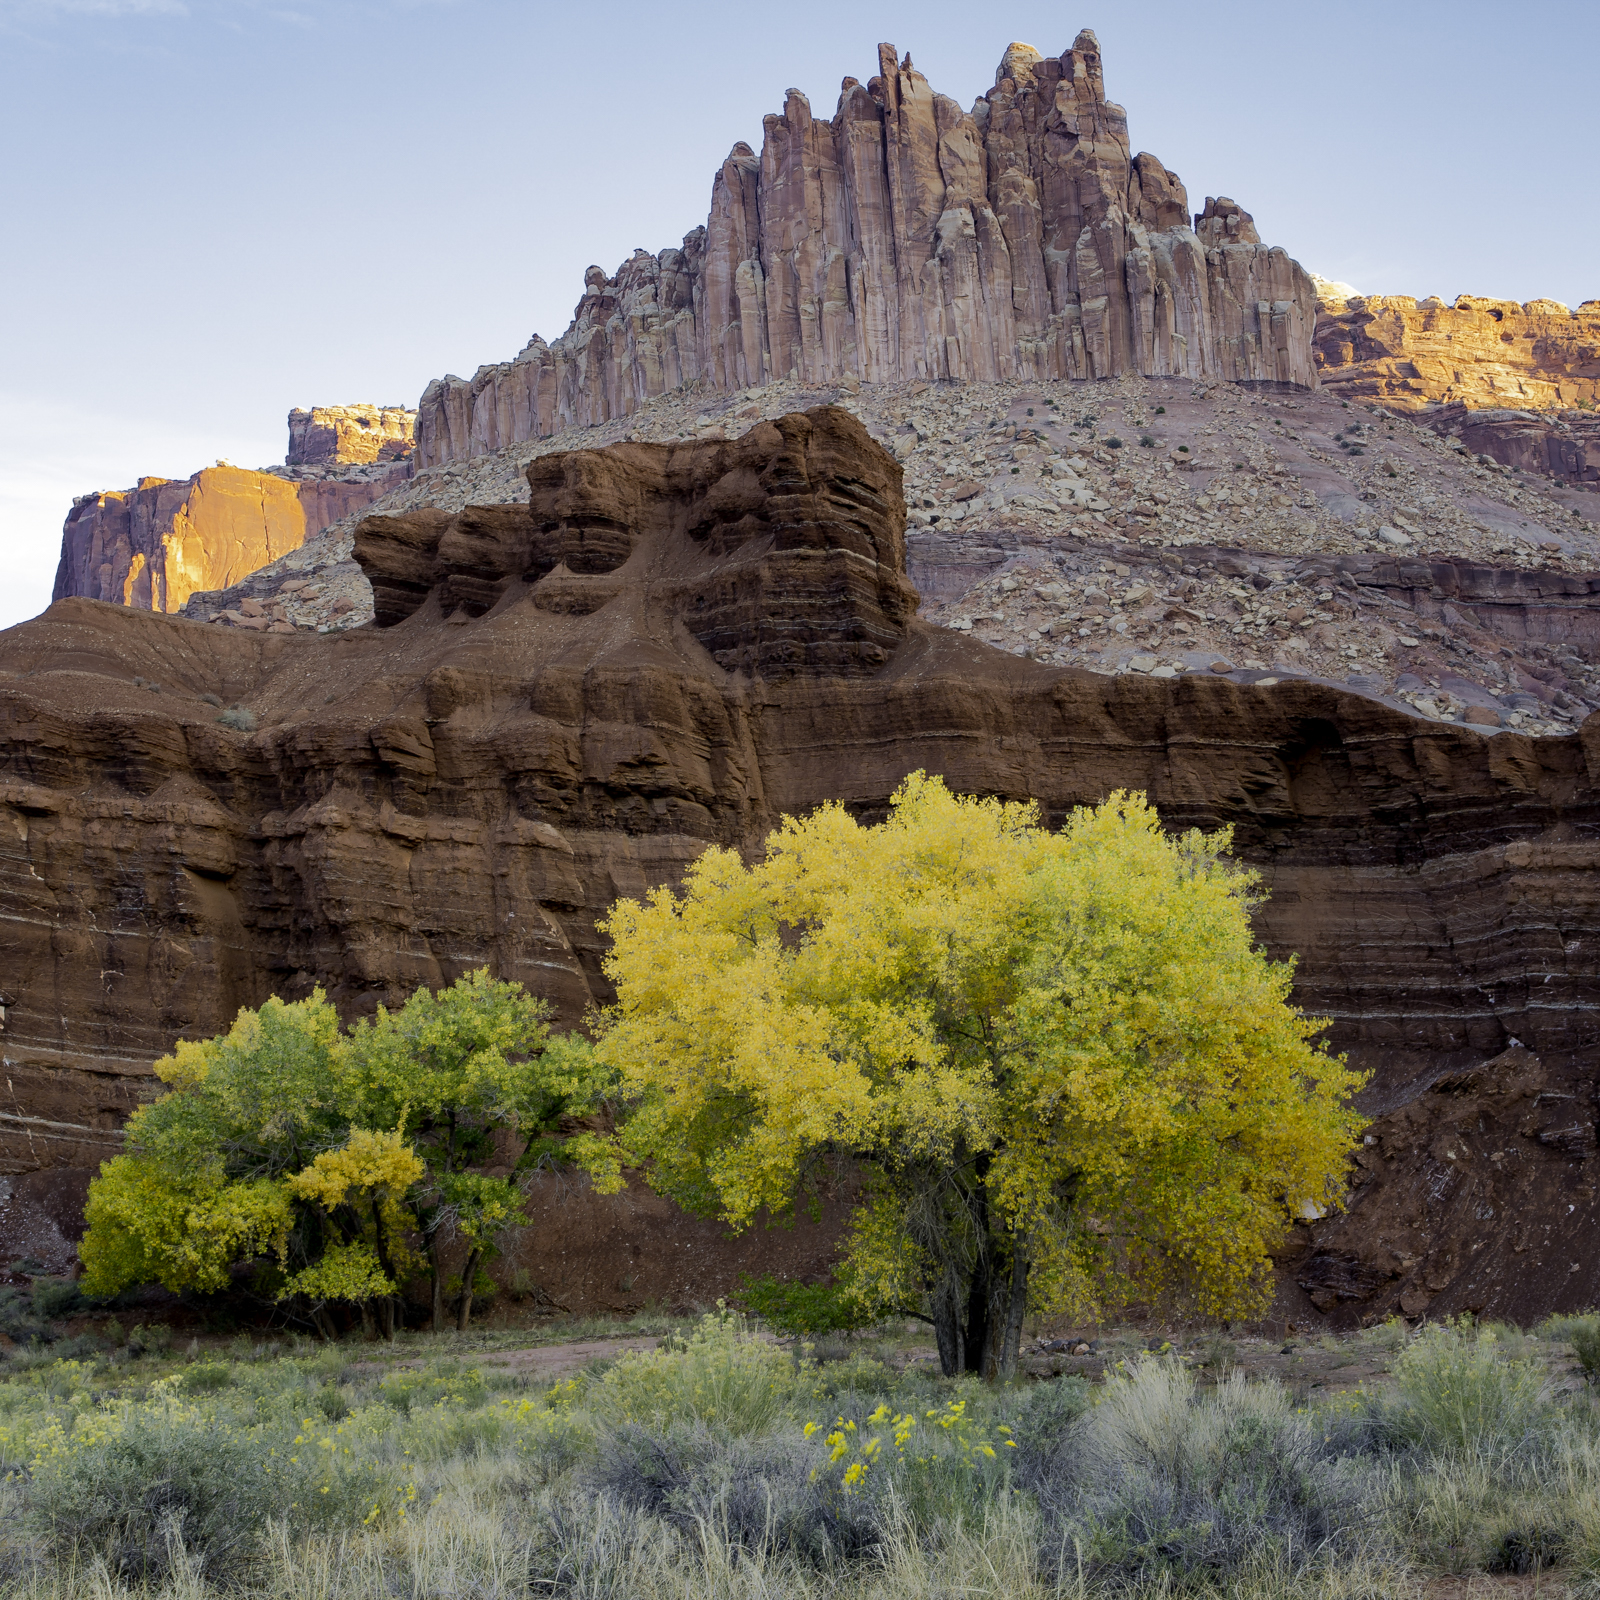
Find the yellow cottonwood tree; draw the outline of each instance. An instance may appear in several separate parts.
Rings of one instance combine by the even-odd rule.
[[[920,772],[903,782],[882,825],[861,826],[836,804],[780,825],[757,865],[712,848],[689,869],[683,888],[612,908],[607,971],[618,991],[596,1049],[631,1105],[620,1146],[682,1204],[746,1227],[760,1209],[790,1207],[824,1158],[846,1152],[866,1165],[871,1182],[852,1231],[846,1278],[865,1303],[920,1314],[933,1323],[945,1372],[1011,1370],[1027,1305],[1084,1312],[1165,1296],[1218,1316],[1258,1311],[1270,1297],[1270,1252],[1303,1204],[1337,1205],[1359,1120],[1348,1101],[1361,1079],[1315,1041],[1324,1024],[1289,1003],[1293,964],[1270,962],[1252,938],[1256,878],[1227,857],[1228,835],[1168,835],[1142,796],[1119,794],[1048,832],[1032,806],[958,797]]]

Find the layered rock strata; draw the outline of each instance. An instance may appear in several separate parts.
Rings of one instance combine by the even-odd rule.
[[[1585,301],[1574,311],[1556,300],[1534,300],[1525,304],[1462,295],[1450,306],[1435,297],[1421,300],[1406,296],[1371,296],[1320,302],[1315,331],[1315,362],[1322,384],[1343,398],[1410,412],[1453,402],[1474,409],[1506,408],[1547,411],[1600,405],[1600,300]]]
[[[235,631],[71,598],[0,638],[0,885],[8,979],[6,1165],[91,1167],[174,1037],[217,1031],[239,1006],[324,985],[348,1016],[483,962],[551,999],[565,1022],[606,996],[596,921],[616,897],[670,881],[710,842],[752,851],[779,818],[836,798],[870,819],[909,770],[939,771],[958,790],[1038,799],[1049,822],[1119,786],[1146,789],[1172,826],[1229,826],[1271,893],[1258,926],[1272,952],[1300,954],[1297,995],[1391,1102],[1447,1070],[1469,1072],[1519,1039],[1555,1074],[1583,1071],[1595,1048],[1599,732],[1541,739],[1428,722],[1322,683],[1254,687],[1199,673],[1163,681],[1047,666],[907,615],[896,511],[899,469],[851,418],[834,409],[762,425],[748,438],[545,458],[531,475],[530,503],[372,527],[361,549],[389,625],[327,635]],[[1575,1186],[1569,1196],[1591,1271],[1600,1261],[1600,1220]],[[793,614],[828,648],[794,655],[772,621]],[[1509,1278],[1484,1307],[1495,1315],[1542,1310]],[[259,722],[252,732],[218,721],[219,706],[240,704]]]
[[[285,463],[291,467],[325,464],[361,464],[405,459],[412,453],[416,413],[406,408],[357,405],[292,410],[288,415],[289,445]]]
[[[1132,153],[1124,109],[1106,100],[1097,40],[1086,30],[1059,59],[1013,43],[990,90],[966,113],[885,44],[869,83],[846,77],[833,119],[816,120],[804,95],[791,89],[781,114],[766,117],[761,154],[739,142],[714,179],[708,222],[656,257],[640,250],[611,277],[592,266],[570,329],[549,345],[536,336],[515,360],[430,383],[418,407],[417,450],[423,468],[632,413],[652,398],[687,385],[730,392],[790,378],[807,385],[925,380],[1092,379],[1131,373],[1313,385],[1314,292],[1307,274],[1280,249],[1263,246],[1248,214],[1228,199],[1212,199],[1192,218],[1183,184],[1152,155]]]

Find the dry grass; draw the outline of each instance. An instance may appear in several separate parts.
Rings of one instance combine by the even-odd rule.
[[[1006,1390],[903,1374],[867,1356],[819,1365],[751,1338],[737,1322],[710,1318],[693,1336],[545,1389],[517,1372],[470,1366],[445,1345],[420,1367],[386,1371],[343,1347],[158,1364],[8,1363],[0,1404],[0,1595],[7,1600],[209,1600],[235,1593],[275,1600],[494,1600],[514,1596],[570,1596],[585,1600],[908,1600],[937,1596],[1153,1600],[1200,1593],[1254,1600],[1343,1600],[1417,1595],[1450,1574],[1467,1583],[1537,1583],[1541,1594],[1600,1591],[1600,1427],[1587,1389],[1555,1396],[1536,1366],[1550,1342],[1504,1330],[1440,1329],[1418,1343],[1395,1329],[1396,1388],[1303,1407],[1277,1385],[1232,1377],[1206,1388],[1176,1356],[1139,1359],[1105,1386],[1062,1380]]]

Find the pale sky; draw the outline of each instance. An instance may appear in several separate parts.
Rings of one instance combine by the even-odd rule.
[[[705,219],[713,170],[738,139],[759,147],[762,121],[795,85],[829,116],[843,75],[871,76],[878,40],[892,40],[941,90],[970,105],[1013,38],[1057,54],[1087,25],[1101,38],[1109,96],[1127,107],[1133,141],[1181,175],[1196,209],[1208,194],[1231,196],[1309,269],[1369,292],[1600,299],[1600,200],[1590,158],[1600,7],[1590,0],[1317,4],[1144,1],[1135,6],[810,0],[806,5],[553,4],[476,0],[0,0],[0,220],[0,561],[0,626],[34,615],[48,603],[64,516],[75,493],[130,486],[140,475],[185,476],[220,457],[252,467],[283,459],[288,409],[318,403],[415,403],[430,377],[511,357],[535,330],[551,339],[565,328],[591,262],[611,271],[638,245],[658,252]]]

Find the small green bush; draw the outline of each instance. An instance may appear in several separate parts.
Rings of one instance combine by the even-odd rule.
[[[1398,1402],[1394,1421],[1403,1438],[1434,1452],[1494,1457],[1518,1449],[1540,1438],[1548,1420],[1548,1396],[1543,1368],[1533,1361],[1506,1358],[1493,1331],[1476,1329],[1466,1319],[1436,1325],[1412,1343],[1397,1359],[1394,1369]]]
[[[0,1287],[0,1332],[21,1346],[34,1339],[49,1341],[55,1337],[55,1331],[40,1311],[36,1299],[14,1288]]]
[[[793,1336],[816,1336],[861,1330],[873,1321],[861,1304],[835,1283],[811,1284],[764,1275],[757,1278],[741,1278],[738,1299],[753,1314],[767,1322],[780,1333]]]
[[[250,732],[256,729],[258,721],[254,712],[245,707],[236,705],[223,710],[216,720],[220,724],[235,731]]]
[[[815,1382],[808,1368],[798,1367],[786,1351],[754,1334],[739,1314],[721,1310],[707,1315],[687,1340],[666,1340],[656,1351],[625,1355],[584,1396],[587,1405],[602,1419],[615,1423],[635,1423],[662,1429],[678,1424],[705,1424],[735,1434],[755,1434],[792,1415],[798,1399],[811,1394]]]
[[[33,1302],[40,1315],[49,1320],[58,1320],[86,1309],[87,1304],[76,1279],[40,1278],[33,1281],[32,1289]]]
[[[1589,1383],[1594,1384],[1600,1376],[1600,1315],[1591,1312],[1574,1315],[1551,1317],[1537,1330],[1546,1339],[1570,1343]]]

